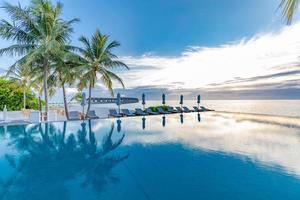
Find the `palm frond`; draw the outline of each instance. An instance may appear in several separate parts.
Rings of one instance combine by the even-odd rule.
[[[292,21],[295,13],[298,7],[299,1],[300,0],[281,0],[281,2],[279,6],[282,10],[283,17],[284,17],[287,23],[287,24],[291,24]]]
[[[26,44],[14,44],[16,45],[12,45],[8,47],[0,49],[0,56],[5,55],[3,54],[10,56],[21,56],[27,53],[28,53],[36,47],[34,45]]]

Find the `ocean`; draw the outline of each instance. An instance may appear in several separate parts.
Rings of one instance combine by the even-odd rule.
[[[245,113],[258,114],[279,116],[294,117],[300,118],[300,100],[202,100],[200,104],[208,108],[213,109],[217,111],[221,111],[237,113]],[[92,109],[96,110],[97,114],[101,116],[107,116],[109,108],[117,108],[117,106],[113,104],[106,104],[100,105],[92,105]],[[141,103],[129,104],[125,104],[120,107],[129,109],[140,108],[142,107]],[[197,105],[196,100],[184,100],[184,106],[188,106],[190,108]],[[161,105],[161,101],[155,101],[146,101],[146,107],[153,106]],[[179,101],[172,100],[168,101],[167,99],[166,105],[175,106],[179,106]],[[80,105],[71,105],[69,110],[81,110]]]

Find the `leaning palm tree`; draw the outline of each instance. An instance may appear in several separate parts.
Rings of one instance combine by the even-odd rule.
[[[300,1],[298,0],[281,0],[281,2],[279,6],[279,7],[283,9],[282,10],[283,15],[287,22],[287,24],[291,24],[292,21],[295,13],[298,7],[298,5]]]
[[[17,65],[16,67],[11,69],[7,70],[6,75],[7,78],[13,81],[17,82],[22,86],[23,94],[23,108],[26,109],[26,91],[29,86],[30,86],[31,80],[31,73],[29,67],[28,67],[24,65]]]
[[[53,87],[58,87],[62,88],[65,113],[67,119],[69,120],[67,97],[66,96],[66,85],[70,85],[74,84],[77,79],[79,78],[79,74],[78,72],[80,68],[80,63],[81,57],[73,53],[66,51],[62,56],[53,63],[53,69],[49,77],[49,85]]]
[[[69,21],[65,21],[60,18],[62,10],[62,4],[58,3],[54,5],[48,0],[32,0],[28,7],[21,7],[20,4],[16,6],[5,2],[3,8],[9,16],[11,20],[11,22],[4,20],[0,21],[0,36],[4,39],[9,40],[16,43],[6,48],[0,49],[0,56],[6,54],[12,56],[19,56],[21,57],[12,67],[16,66],[20,62],[24,63],[33,69],[37,67],[42,67],[43,75],[43,86],[45,102],[45,118],[47,121],[48,107],[48,87],[47,83],[50,70],[51,60],[61,54],[61,52],[65,50],[65,46],[69,41],[72,30],[71,24],[79,20],[75,19]],[[36,63],[40,63],[37,66]]]
[[[90,40],[87,37],[81,36],[79,40],[83,43],[84,47],[82,52],[84,59],[83,64],[82,62],[83,67],[83,71],[82,76],[79,83],[79,89],[82,89],[88,87],[88,103],[87,114],[90,109],[92,88],[94,88],[96,83],[99,77],[106,88],[110,91],[113,97],[113,80],[114,80],[121,84],[124,89],[124,85],[122,79],[117,75],[110,70],[112,70],[117,67],[121,67],[127,69],[129,69],[127,65],[119,60],[117,56],[112,52],[115,48],[121,45],[116,41],[109,42],[109,35],[103,35],[98,29]]]

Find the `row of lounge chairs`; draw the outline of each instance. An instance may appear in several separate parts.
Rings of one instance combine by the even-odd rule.
[[[78,111],[70,111],[69,114],[69,120],[79,120],[81,119],[80,114]],[[87,114],[87,118],[90,119],[99,119],[99,118],[96,114],[95,110],[90,110]]]
[[[126,117],[133,116],[138,116],[151,115],[164,114],[181,113],[200,112],[209,111],[213,111],[202,106],[199,108],[195,106],[194,106],[192,110],[187,107],[183,106],[185,107],[168,107],[166,111],[162,108],[161,107],[157,108],[157,112],[152,111],[150,108],[143,110],[139,108],[136,108],[134,112],[132,112],[127,109],[121,109],[121,113],[120,114],[114,109],[110,109],[109,112],[109,117],[119,117],[128,116]]]
[[[134,112],[129,111],[131,110],[125,109],[121,109],[121,113],[120,114],[114,109],[110,109],[109,112],[109,117],[120,117],[127,116],[125,117],[136,116],[152,115],[163,114],[182,113],[197,112],[210,111],[212,110],[206,109],[206,108],[202,106],[199,108],[195,106],[193,108],[195,109],[191,110],[187,107],[183,106],[185,107],[167,107],[167,110],[162,109],[161,107],[157,109],[157,112],[152,111],[149,107],[145,110],[139,109],[141,108],[136,108]],[[69,114],[69,120],[79,120],[81,119],[80,114],[78,111],[70,111]],[[90,119],[99,119],[99,118],[96,114],[95,110],[92,110],[87,113],[87,118]]]

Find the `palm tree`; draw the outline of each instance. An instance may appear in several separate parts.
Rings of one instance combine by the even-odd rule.
[[[281,2],[279,6],[279,7],[283,9],[282,10],[283,15],[287,22],[287,24],[291,24],[292,21],[295,13],[298,7],[298,5],[300,1],[298,0],[281,0]]]
[[[65,51],[65,47],[70,38],[70,34],[73,30],[71,26],[74,22],[78,21],[76,18],[69,21],[65,21],[60,18],[62,10],[62,4],[58,2],[55,6],[48,0],[32,0],[29,6],[23,8],[20,4],[16,6],[6,3],[2,7],[10,17],[12,22],[4,20],[0,21],[0,36],[4,39],[9,40],[16,43],[6,48],[0,49],[0,56],[4,54],[12,56],[22,56],[11,68],[15,67],[20,62],[24,63],[32,68],[32,70],[37,67],[42,67],[43,75],[43,86],[45,102],[45,118],[47,121],[48,109],[48,78],[50,70],[50,66],[52,59],[60,55],[62,51]],[[73,47],[69,46],[69,49],[74,49]]]
[[[59,60],[58,58],[56,63],[55,61],[53,64],[54,65],[53,70],[49,77],[49,84],[54,87],[62,87],[64,107],[66,117],[69,121],[68,102],[67,104],[66,91],[66,85],[70,85],[74,84],[79,75],[78,70],[79,70],[78,66],[80,66],[80,59],[81,59],[78,55],[66,51],[63,55],[62,54]]]
[[[99,30],[97,30],[90,40],[86,37],[82,36],[78,39],[83,43],[84,47],[85,48],[81,51],[84,57],[83,66],[83,74],[81,79],[79,83],[79,89],[82,89],[88,87],[88,94],[89,98],[88,103],[87,114],[90,109],[92,88],[94,88],[99,76],[100,79],[106,88],[110,91],[113,97],[113,80],[119,82],[124,89],[124,85],[122,79],[114,73],[111,70],[117,67],[121,67],[124,68],[129,69],[127,65],[120,61],[119,61],[117,56],[112,52],[115,48],[121,45],[116,41],[109,42],[109,36],[101,34]]]
[[[23,108],[26,109],[26,89],[30,86],[31,78],[31,73],[29,67],[28,67],[24,65],[18,65],[13,69],[11,69],[7,70],[6,77],[11,80],[17,82],[22,86],[23,94]]]

